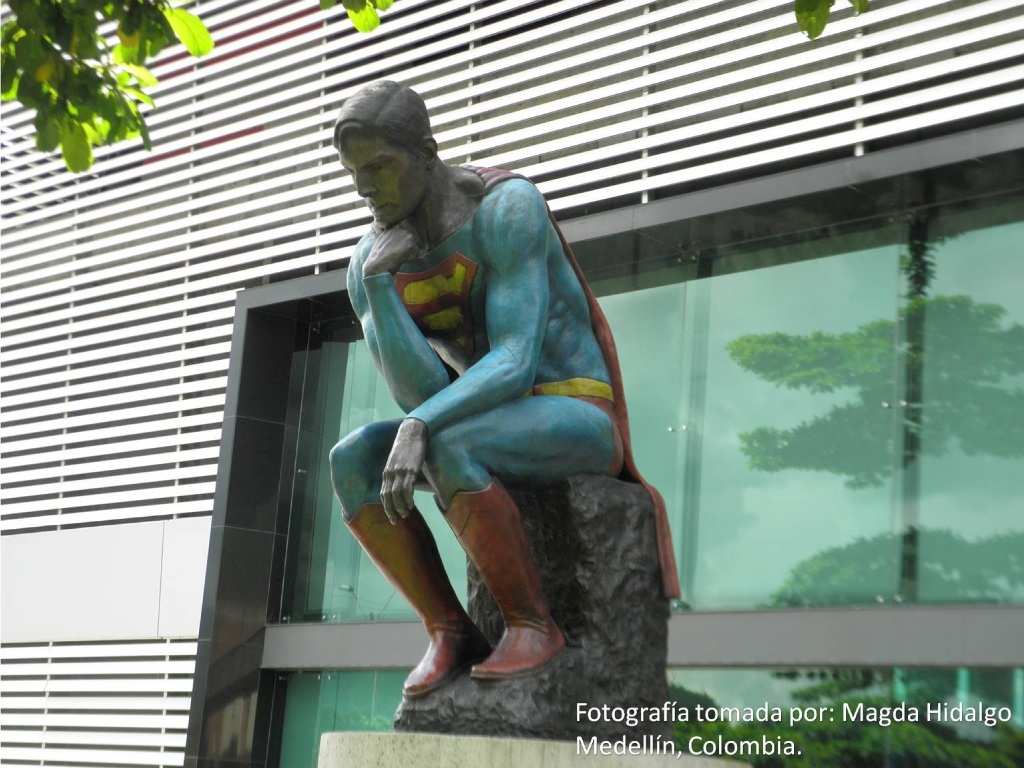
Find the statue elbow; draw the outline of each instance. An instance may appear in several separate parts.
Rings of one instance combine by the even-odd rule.
[[[514,397],[518,397],[525,391],[531,388],[535,380],[536,363],[528,360],[517,360],[513,359],[503,372],[502,382],[506,390]]]

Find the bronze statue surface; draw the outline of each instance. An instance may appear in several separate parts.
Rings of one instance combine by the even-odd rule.
[[[539,190],[525,178],[501,170],[448,166],[439,159],[423,100],[408,87],[385,81],[369,85],[345,101],[333,137],[342,161],[375,220],[356,248],[347,272],[348,292],[373,358],[406,418],[365,425],[341,440],[331,452],[332,479],[349,528],[375,563],[420,615],[430,639],[429,649],[404,684],[406,699],[417,699],[443,687],[469,666],[473,680],[507,680],[535,674],[563,652],[566,637],[551,615],[518,506],[501,481],[537,486],[584,473],[642,481],[633,463],[618,361],[608,326]],[[416,487],[429,488],[500,611],[505,629],[493,648],[460,605],[445,574],[433,538],[412,501]],[[645,483],[654,505],[663,595],[678,596],[678,584],[663,502],[655,490]]]

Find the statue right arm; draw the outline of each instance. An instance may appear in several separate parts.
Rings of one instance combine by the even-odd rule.
[[[348,290],[351,302],[361,324],[371,355],[384,378],[394,399],[404,412],[408,413],[449,384],[450,380],[447,370],[412,319],[395,289],[392,275],[386,272],[363,278],[362,263],[369,248],[359,247],[350,264],[347,277]]]

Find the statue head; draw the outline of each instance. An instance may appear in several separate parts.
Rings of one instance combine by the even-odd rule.
[[[392,81],[379,81],[366,86],[345,100],[334,128],[334,144],[340,155],[342,163],[351,173],[358,194],[365,198],[377,224],[386,227],[396,224],[409,216],[419,205],[427,191],[431,168],[437,161],[437,145],[432,136],[428,114],[422,98],[409,87]]]

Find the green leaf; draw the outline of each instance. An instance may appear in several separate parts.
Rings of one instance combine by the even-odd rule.
[[[14,43],[21,37],[27,34],[18,21],[13,19],[3,24],[1,36],[0,34],[0,43],[5,47]]]
[[[128,130],[125,121],[118,116],[114,116],[110,121],[106,143],[112,143],[120,141],[127,138],[126,134]]]
[[[97,34],[97,24],[94,16],[87,14],[77,14],[73,21],[73,32],[70,49],[71,53],[82,58],[98,58],[100,49],[99,45],[100,39]]]
[[[73,31],[72,25],[61,15],[56,17],[54,26],[51,30],[47,30],[46,33],[52,40],[64,50],[69,50],[71,46]]]
[[[43,152],[49,152],[54,150],[60,141],[60,130],[57,121],[51,117],[38,114],[36,121],[36,145],[39,150]]]
[[[149,151],[152,149],[152,145],[151,138],[144,120],[139,116],[138,118],[137,129],[146,150]]]
[[[853,7],[856,14],[860,14],[869,10],[869,0],[850,0],[850,2]]]
[[[812,39],[816,38],[823,32],[828,20],[831,6],[834,4],[834,0],[795,0],[795,14],[799,28]]]
[[[179,40],[193,56],[203,56],[213,50],[214,42],[210,34],[198,17],[180,8],[164,10],[164,14],[175,35]]]
[[[321,10],[328,10],[336,5],[337,0],[319,0],[319,3]]]
[[[18,74],[17,68],[13,62],[8,61],[5,57],[0,68],[0,90],[6,96],[11,91]],[[11,94],[13,98],[13,91]]]
[[[17,67],[26,72],[33,72],[46,57],[46,52],[39,37],[34,34],[27,34],[15,42],[15,56]]]
[[[105,143],[109,140],[112,126],[112,124],[104,118],[97,115],[94,117],[92,125],[99,136],[101,141]]]
[[[369,32],[375,29],[379,25],[380,21],[375,9],[371,4],[366,3],[360,11],[353,11],[346,8],[346,12],[350,20],[357,30],[361,32]]]
[[[157,55],[162,49],[175,40],[177,36],[167,16],[161,11],[151,6],[146,14],[141,27],[141,35],[142,41],[140,45],[143,55],[139,63],[144,63],[146,59]],[[192,17],[198,24],[197,30],[205,33],[204,37],[209,39],[209,34],[199,20]],[[209,41],[209,49],[213,48],[212,37]]]
[[[16,73],[11,82],[10,86],[6,87],[0,95],[0,100],[5,101],[10,101],[16,99],[18,96],[20,78]]]
[[[122,44],[117,44],[113,50],[113,56],[114,62],[119,64],[134,63],[141,64],[145,58],[142,50],[139,46],[134,47]]]
[[[48,100],[43,93],[41,84],[30,75],[18,78],[17,95],[17,100],[24,105],[37,108]]]
[[[375,5],[376,9],[381,11],[386,10],[392,6],[394,0],[373,0],[373,4]]]
[[[92,145],[97,145],[102,143],[102,138],[98,132],[91,123],[85,122],[80,124],[87,137],[88,142]]]
[[[60,140],[63,158],[68,169],[73,172],[81,172],[90,168],[93,162],[92,151],[84,129],[80,124],[66,118],[60,125]]]
[[[131,86],[122,86],[122,91],[125,93],[134,97],[138,100],[152,107],[154,106],[154,101],[149,95],[138,89]]]
[[[158,82],[157,78],[145,67],[141,65],[127,63],[122,65],[123,69],[132,74],[141,86],[146,87],[150,87],[155,86]]]
[[[16,16],[17,21],[20,26],[26,29],[38,30],[40,29],[49,28],[49,20],[44,17],[42,5],[38,2],[21,2],[15,3],[10,3]]]

